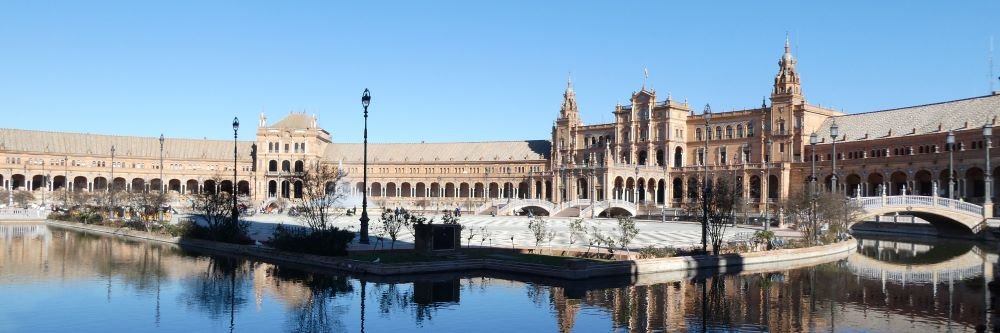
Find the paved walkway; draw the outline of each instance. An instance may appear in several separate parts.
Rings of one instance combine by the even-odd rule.
[[[471,241],[471,246],[516,247],[535,246],[535,240],[528,228],[529,218],[521,216],[496,216],[478,215],[461,217],[459,221],[465,228],[462,233],[462,242],[464,247],[469,241],[467,237],[471,231],[475,235]],[[690,247],[699,246],[701,241],[701,227],[699,222],[682,222],[636,221],[637,227],[640,231],[629,247],[635,249],[649,246],[660,247]],[[257,215],[245,218],[251,222],[250,234],[255,240],[267,240],[277,225],[283,223],[289,225],[304,225],[294,217],[277,215]],[[557,234],[551,242],[542,242],[541,247],[575,248],[586,249],[588,241],[584,240],[576,240],[573,245],[569,243],[569,225],[576,218],[546,217],[550,229]],[[606,235],[613,235],[617,226],[616,219],[588,219],[584,222],[588,235],[592,232],[592,227],[596,227]],[[377,216],[371,216],[370,227],[371,245],[352,244],[351,249],[368,249],[375,245],[377,236],[384,236],[386,249],[390,246],[388,236],[380,231],[382,229]],[[358,216],[343,216],[335,219],[333,225],[339,228],[357,231],[359,226]],[[762,227],[740,225],[736,227],[729,227],[725,232],[727,238],[746,232],[753,233]],[[412,248],[413,235],[405,229],[400,232],[395,248]],[[794,237],[799,235],[798,231],[783,229],[775,231],[777,235],[785,237]],[[436,217],[434,223],[440,223],[440,218]],[[483,234],[489,235],[484,239]]]

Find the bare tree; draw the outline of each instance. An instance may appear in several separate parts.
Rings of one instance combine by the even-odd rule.
[[[347,175],[346,171],[335,166],[320,163],[314,167],[304,171],[301,176],[302,186],[302,200],[295,205],[299,220],[306,224],[313,232],[332,229],[331,221],[336,217],[331,216],[334,211],[335,204],[341,201],[345,196],[344,192],[338,190]]]
[[[712,186],[708,207],[709,223],[708,227],[709,231],[709,238],[714,252],[717,256],[721,251],[722,245],[727,227],[735,221],[737,207],[741,207],[743,198],[739,192],[734,180],[730,177],[723,176],[717,179]]]
[[[576,241],[581,240],[586,236],[586,228],[584,225],[584,219],[576,219],[571,222],[569,227],[570,231],[569,236],[569,242],[572,246]]]
[[[822,192],[812,196],[801,194],[791,196],[783,204],[786,215],[790,217],[800,230],[804,232],[809,239],[817,240],[822,243],[830,243],[847,230],[847,226],[859,220],[863,211],[859,205],[840,193]],[[815,224],[811,219],[815,215]]]
[[[628,246],[634,238],[638,235],[639,231],[636,226],[634,219],[632,217],[624,216],[617,219],[617,226],[615,238],[618,245],[624,250],[629,251]]]

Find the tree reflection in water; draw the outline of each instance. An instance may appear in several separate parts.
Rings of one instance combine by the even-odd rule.
[[[244,259],[221,256],[209,256],[207,268],[201,273],[186,281],[187,286],[180,295],[181,302],[189,308],[193,308],[206,313],[213,319],[219,319],[227,314],[229,318],[229,331],[235,330],[235,318],[237,310],[242,308],[248,301],[247,297],[252,286],[251,272],[254,268],[254,264]]]
[[[342,318],[347,311],[347,305],[333,305],[334,301],[337,297],[353,293],[354,289],[349,280],[343,276],[322,274],[309,272],[277,266],[269,266],[266,271],[267,275],[272,278],[273,284],[290,283],[298,284],[300,288],[304,288],[304,298],[298,302],[290,303],[291,311],[289,311],[286,326],[288,332],[342,332],[347,330]]]

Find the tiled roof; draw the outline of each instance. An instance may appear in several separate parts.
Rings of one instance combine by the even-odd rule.
[[[313,117],[304,113],[305,112],[299,113],[294,112],[289,114],[269,127],[273,128],[296,129],[308,129],[313,128],[314,122]]]
[[[129,157],[160,158],[160,145],[158,137],[143,137],[54,132],[14,129],[0,129],[0,151],[13,152],[46,152],[56,154],[110,156],[110,148],[114,144],[116,157]],[[170,159],[192,159],[231,160],[233,156],[233,141],[221,140],[164,138],[164,157]],[[250,160],[249,156],[251,141],[237,141],[240,160]]]
[[[546,159],[550,152],[550,142],[546,140],[528,140],[520,141],[442,143],[402,143],[368,144],[368,156],[369,162],[422,162],[505,161],[517,161]],[[335,143],[327,146],[324,156],[326,160],[336,161],[355,162],[362,160],[363,148],[361,143]]]
[[[988,123],[992,124],[1000,114],[1000,95],[995,94],[985,96],[918,106],[839,116],[826,119],[817,131],[819,138],[826,138],[825,143],[829,143],[829,129],[835,120],[844,141],[872,140],[946,132],[950,129],[958,130],[963,129],[979,128]]]

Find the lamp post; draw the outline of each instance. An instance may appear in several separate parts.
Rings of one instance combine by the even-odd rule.
[[[363,93],[362,100],[364,122],[363,143],[363,192],[362,213],[360,219],[361,227],[359,244],[369,244],[368,233],[368,226],[369,218],[367,212],[367,124],[368,112],[367,110],[371,99],[369,90],[366,88]]]
[[[702,161],[704,168],[703,189],[702,206],[703,210],[702,231],[701,237],[702,249],[703,253],[707,253],[707,239],[709,218],[708,217],[708,212],[710,196],[710,190],[707,183],[708,181],[709,173],[707,161],[708,158],[709,142],[710,135],[708,134],[710,130],[709,123],[712,116],[710,105],[706,104],[703,113],[703,117],[705,121],[705,128],[706,132],[705,141],[705,149],[702,155]]]
[[[766,149],[764,165],[765,167],[765,181],[761,183],[766,184],[764,191],[764,230],[766,231],[770,229],[769,214],[770,188],[770,175],[769,171],[770,161],[770,154],[772,151],[772,146],[773,142],[770,137],[770,133],[768,133],[769,136],[766,140]]]
[[[665,214],[665,208],[667,204],[667,173],[667,153],[665,149],[663,158],[661,159],[663,162],[662,169],[663,167],[663,175],[662,180],[664,185],[661,194],[664,198],[661,208],[661,223],[666,223]],[[657,197],[653,199],[658,199]]]
[[[839,131],[839,127],[834,120],[830,127],[830,136],[832,140],[832,163],[831,190],[833,192],[838,192],[838,182],[836,162],[838,158],[836,151],[836,141],[838,137]]]
[[[161,199],[166,197],[164,195],[163,174],[163,167],[164,169],[163,160],[163,150],[165,139],[162,132],[159,138],[160,150],[160,162],[159,166],[160,172],[160,185],[159,194]],[[157,207],[159,221],[162,222],[163,220],[162,202],[158,202],[159,207]]]
[[[818,240],[818,232],[816,224],[816,191],[815,186],[816,180],[815,161],[816,157],[815,150],[815,146],[818,142],[818,136],[814,131],[810,136],[811,158],[811,172],[809,182],[809,190],[811,209],[810,216],[813,232],[814,241]]]
[[[992,197],[992,172],[990,164],[990,150],[992,147],[991,136],[992,138],[992,127],[990,124],[986,124],[983,128],[983,133],[985,144],[986,159],[985,190],[984,209],[985,207],[987,216],[992,217],[993,213],[992,207],[993,205],[991,195]]]
[[[595,184],[596,178],[596,161],[592,160],[590,161],[591,167],[591,173],[590,186],[591,188],[588,194],[590,198],[591,219],[595,219],[594,197],[596,194],[596,182]]]
[[[948,145],[949,155],[949,199],[954,200],[955,198],[954,191],[955,193],[955,181],[954,179],[956,174],[954,170],[953,154],[955,147],[955,136],[953,131],[949,129],[946,139],[946,144]]]
[[[745,144],[742,149],[743,155],[743,178],[744,178],[741,182],[741,189],[748,186],[742,186],[746,180],[746,167],[749,162],[751,162],[751,148],[749,144]],[[743,206],[745,222],[746,224],[748,217],[747,206],[747,200],[743,200]],[[745,198],[749,196],[743,194],[749,191],[747,190],[742,190],[740,195]]]
[[[68,156],[65,156],[64,159],[64,202],[65,208],[69,208],[68,201],[69,186],[68,171]]]
[[[109,187],[108,186],[109,191],[111,207],[112,211],[111,216],[114,217],[115,204],[114,201],[115,197],[114,188],[115,179],[114,175],[115,161],[114,162],[116,147],[115,149],[115,145],[111,145],[111,159],[112,163],[110,176],[111,180]]]
[[[237,205],[236,187],[237,181],[237,159],[238,153],[237,142],[239,123],[238,117],[234,117],[232,124],[234,132],[234,157],[233,180],[232,188],[231,188],[233,200],[232,207],[232,222],[235,226],[238,222],[239,209]],[[161,186],[162,184],[162,177],[161,179]],[[162,169],[162,163],[161,166]]]

